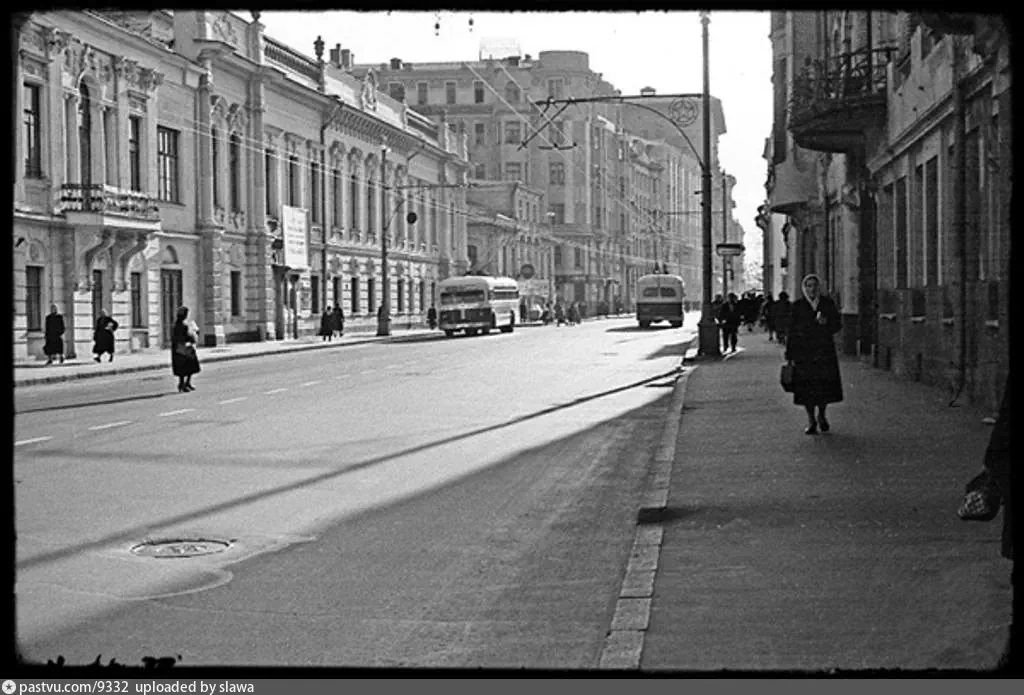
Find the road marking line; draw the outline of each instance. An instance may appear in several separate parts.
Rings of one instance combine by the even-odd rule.
[[[264,392],[265,395],[270,395],[289,390],[286,388],[277,388],[279,389],[275,389],[268,391]]]
[[[314,381],[309,381],[302,384],[300,385],[303,386],[309,386],[321,383],[322,380],[312,380]]]
[[[238,397],[234,398],[221,401],[217,404],[228,404],[241,401],[246,399],[248,397]]]
[[[101,430],[115,427],[124,425],[131,424],[132,421],[118,421],[116,422],[101,425],[94,426],[87,429],[91,430]]]
[[[14,446],[19,446],[34,443],[51,440],[53,438],[50,436],[45,436],[24,440],[14,442]]]
[[[183,409],[176,410],[160,413],[159,416],[162,417],[180,414],[194,411],[194,408],[187,408]]]

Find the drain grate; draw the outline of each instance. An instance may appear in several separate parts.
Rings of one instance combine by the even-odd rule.
[[[173,540],[150,541],[136,545],[131,548],[131,553],[142,556],[165,559],[170,558],[185,558],[218,553],[230,548],[231,543],[226,541],[207,539],[176,539]]]

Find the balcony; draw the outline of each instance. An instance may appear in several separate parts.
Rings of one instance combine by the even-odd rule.
[[[884,125],[886,114],[887,88],[887,70],[891,49],[864,50],[840,55],[825,61],[815,61],[803,69],[794,80],[792,97],[790,103],[790,129],[797,145],[808,149],[827,152],[847,152],[863,145],[867,131]]]
[[[160,213],[155,198],[145,193],[123,189],[103,184],[84,185],[80,184],[63,184],[60,188],[60,196],[54,213],[65,216],[70,223],[127,229],[132,228],[156,230],[160,229]]]

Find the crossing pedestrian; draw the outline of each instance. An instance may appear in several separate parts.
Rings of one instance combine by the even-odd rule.
[[[64,361],[64,347],[62,337],[65,331],[64,317],[60,314],[56,304],[51,304],[50,313],[46,316],[44,324],[44,334],[45,338],[44,349],[47,359],[46,365],[52,364],[54,357],[59,357],[59,361],[62,365]]]
[[[427,321],[428,325],[431,330],[435,329],[437,326],[437,311],[435,305],[431,304],[427,311]]]
[[[742,313],[736,294],[730,292],[725,300],[718,308],[716,315],[721,331],[722,347],[723,353],[729,351],[735,352],[737,348],[739,327],[742,320]]]
[[[809,274],[802,279],[803,297],[792,303],[792,312],[786,345],[785,359],[794,366],[794,383],[793,390],[794,404],[804,406],[809,422],[805,434],[830,431],[830,424],[826,417],[827,404],[843,401],[843,394],[839,365],[833,336],[841,329],[841,318],[833,300],[821,292],[821,280],[816,274]]]
[[[183,306],[176,311],[176,320],[172,330],[171,351],[172,372],[178,379],[178,392],[189,392],[195,390],[191,383],[192,376],[201,370],[196,349],[198,334],[194,322],[188,321],[188,308]]]
[[[108,362],[112,362],[114,358],[115,344],[114,332],[119,326],[118,322],[111,317],[106,310],[101,308],[99,311],[99,316],[95,324],[93,337],[94,343],[92,351],[94,354],[94,362],[100,362],[103,354],[109,353],[109,357]]]
[[[336,303],[332,311],[332,321],[331,325],[332,331],[336,332],[339,337],[343,336],[344,328],[344,313],[340,305]]]

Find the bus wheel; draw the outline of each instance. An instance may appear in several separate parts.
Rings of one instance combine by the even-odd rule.
[[[467,336],[474,336],[478,333],[476,328],[467,328],[466,327],[465,332]]]
[[[454,336],[455,330],[445,329],[444,332],[445,336],[450,338]]]
[[[650,321],[639,321],[638,323],[640,328],[642,329],[646,329],[650,327]]]
[[[503,333],[512,333],[514,329],[515,319],[515,314],[510,312],[509,324],[501,327],[500,330]]]
[[[683,325],[681,321],[674,321],[670,323],[673,328],[679,328]]]

